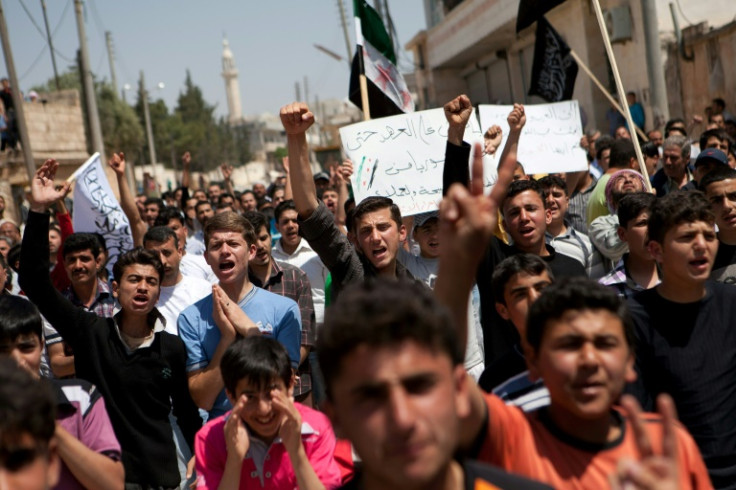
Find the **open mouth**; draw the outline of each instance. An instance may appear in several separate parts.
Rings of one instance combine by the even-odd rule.
[[[145,294],[136,294],[133,298],[133,303],[137,305],[146,305],[148,302],[148,296]]]
[[[383,258],[384,256],[387,252],[387,248],[385,247],[380,247],[382,248],[375,249],[371,252],[373,257],[377,259]]]
[[[224,261],[219,264],[219,269],[222,271],[228,271],[232,270],[235,266],[235,263],[232,261]]]
[[[701,272],[707,269],[709,265],[709,261],[705,258],[700,258],[689,261],[690,266],[697,270]]]
[[[523,227],[519,229],[519,232],[521,236],[527,237],[531,236],[534,232],[535,231],[533,227]]]

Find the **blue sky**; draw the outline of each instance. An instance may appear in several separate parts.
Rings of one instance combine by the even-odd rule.
[[[171,109],[183,85],[187,68],[209,103],[217,105],[217,115],[226,113],[224,82],[220,75],[223,33],[227,36],[238,68],[243,112],[248,115],[264,112],[277,112],[279,107],[295,98],[295,82],[307,77],[311,101],[317,94],[321,99],[346,97],[350,69],[346,62],[338,62],[319,51],[312,45],[320,44],[343,56],[347,55],[336,0],[211,0],[206,2],[189,0],[85,0],[87,38],[89,42],[91,68],[98,78],[111,79],[103,34],[108,29],[113,35],[118,85],[130,84],[135,90],[140,70],[145,72],[146,83],[153,98],[163,98]],[[23,8],[27,8],[38,26],[44,30],[40,0],[2,0],[21,89],[25,90],[54,76],[48,49],[41,53],[46,43],[45,34],[40,34]],[[63,72],[71,65],[78,46],[73,0],[46,0],[55,49],[65,57],[57,56],[58,71]],[[389,6],[402,46],[420,30],[426,26],[422,0],[391,0]],[[410,55],[402,50],[399,54],[399,67],[405,71],[411,70],[412,62]],[[353,50],[352,0],[344,0]],[[160,81],[166,85],[161,91],[154,88]],[[3,55],[0,73],[6,73]],[[131,90],[127,101],[136,100]]]

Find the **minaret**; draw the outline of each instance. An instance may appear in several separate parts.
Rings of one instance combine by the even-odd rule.
[[[242,114],[240,92],[238,82],[238,72],[235,66],[232,52],[229,47],[228,39],[223,39],[223,53],[222,58],[223,70],[222,75],[225,80],[225,84],[228,107],[229,119],[230,124],[236,124],[242,122]]]

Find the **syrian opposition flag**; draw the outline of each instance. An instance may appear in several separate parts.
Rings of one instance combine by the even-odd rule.
[[[369,107],[371,117],[384,117],[414,111],[414,105],[412,97],[403,78],[396,67],[396,56],[389,36],[378,13],[364,0],[354,0],[354,6],[357,48],[352,64],[349,91],[349,99],[357,106],[363,110],[360,87],[360,75],[364,74],[367,80]]]
[[[559,34],[543,16],[537,20],[537,25],[534,56],[532,70],[531,84],[529,90],[529,95],[537,95],[549,102],[571,100],[578,71],[578,64],[570,54],[571,50]]]

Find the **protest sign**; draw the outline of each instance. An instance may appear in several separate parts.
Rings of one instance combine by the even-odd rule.
[[[74,190],[74,204],[73,225],[75,232],[85,232],[100,233],[104,238],[109,253],[108,270],[112,271],[112,267],[117,260],[118,256],[134,247],[129,222],[112,191],[101,163],[99,153],[96,153],[72,175],[77,178]]]
[[[524,106],[527,121],[519,140],[517,159],[521,162],[527,174],[567,172],[585,170],[589,167],[585,152],[580,146],[580,141],[583,135],[578,102],[574,100],[547,104],[529,105]],[[514,107],[510,105],[479,105],[481,128],[487,128],[495,124],[501,127],[504,135],[501,146],[505,145],[509,130],[507,116]]]
[[[340,133],[345,152],[353,162],[354,172],[351,181],[357,203],[370,196],[389,197],[398,205],[404,217],[437,209],[442,196],[442,182],[448,126],[442,108],[423,111],[366,121],[341,128]],[[482,134],[474,113],[466,127],[465,140],[469,142],[482,142]],[[487,191],[495,181],[497,163],[492,157],[486,157],[484,181]]]

